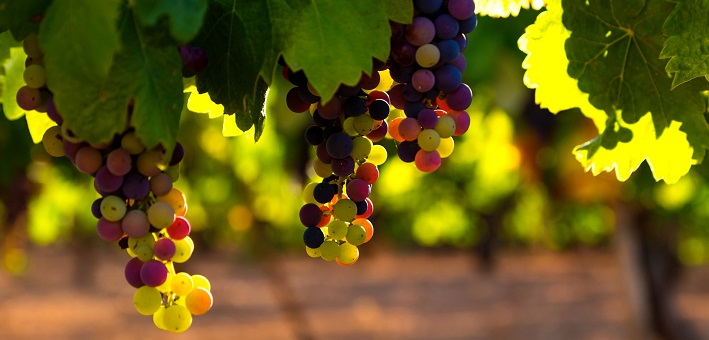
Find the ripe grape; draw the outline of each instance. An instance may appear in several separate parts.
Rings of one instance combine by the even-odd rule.
[[[150,224],[148,220],[147,215],[142,210],[134,209],[136,210],[131,210],[126,213],[121,223],[123,232],[132,238],[140,238],[148,234],[150,228]]]
[[[97,223],[97,232],[100,238],[107,241],[113,242],[117,241],[123,237],[124,233],[121,227],[121,223],[117,221],[109,221],[101,217]]]
[[[194,250],[194,244],[191,242],[191,238],[188,236],[180,240],[175,240],[174,242],[176,250],[174,256],[172,257],[172,261],[178,263],[183,263],[187,261],[191,257]]]
[[[158,311],[162,304],[163,299],[161,293],[156,288],[147,286],[143,286],[138,288],[134,294],[134,305],[136,309],[140,314],[145,315],[152,315]]]
[[[148,286],[155,287],[161,285],[167,278],[168,274],[168,270],[162,262],[155,260],[150,260],[143,264],[140,270],[140,278],[143,283]]]
[[[349,265],[354,263],[359,257],[359,252],[358,247],[349,243],[344,243],[340,245],[340,251],[336,259],[343,265]]]
[[[152,226],[159,229],[163,229],[169,226],[174,222],[176,218],[175,211],[171,205],[167,203],[162,201],[158,201],[148,208],[147,213],[148,220]]]
[[[150,191],[156,196],[163,196],[169,193],[173,188],[172,181],[169,176],[164,173],[161,173],[152,177],[151,177],[149,181],[150,185]]]
[[[174,222],[168,227],[166,229],[168,236],[174,240],[179,240],[183,239],[190,234],[191,230],[191,226],[188,220],[181,216],[177,216]]]
[[[106,161],[106,165],[109,171],[113,174],[117,176],[123,176],[127,174],[132,168],[132,161],[131,156],[125,149],[119,148],[110,152],[107,157]]]
[[[41,94],[39,89],[26,86],[22,86],[17,93],[16,100],[19,107],[27,111],[36,109],[40,106],[41,102]]]
[[[54,157],[61,157],[65,155],[64,148],[64,143],[61,136],[61,128],[58,126],[53,126],[46,130],[43,136],[42,140],[45,151],[50,155]]]
[[[189,312],[195,315],[203,315],[212,308],[213,302],[213,298],[211,292],[204,288],[200,287],[195,289],[187,295],[185,305]]]
[[[153,246],[153,252],[156,257],[161,260],[166,260],[164,261],[170,260],[174,256],[176,249],[174,242],[168,238],[159,238]]]
[[[179,296],[185,296],[192,292],[194,288],[194,282],[190,274],[184,272],[180,272],[173,277],[171,281],[171,288],[174,293]]]
[[[303,236],[303,240],[306,246],[312,248],[318,248],[323,243],[325,239],[325,235],[323,233],[322,229],[317,227],[307,227],[304,231]]]
[[[347,242],[352,245],[357,246],[363,244],[366,238],[366,233],[365,229],[361,225],[355,224],[350,224],[347,231],[346,236]]]

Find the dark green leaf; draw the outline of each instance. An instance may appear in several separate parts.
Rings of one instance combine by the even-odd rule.
[[[136,2],[134,11],[136,16],[143,25],[152,26],[156,24],[161,17],[165,16],[169,17],[170,34],[180,43],[186,43],[193,39],[199,31],[205,14],[207,9],[207,0],[141,0]]]
[[[687,132],[689,141],[695,149],[695,157],[703,156],[704,148],[709,147],[708,132],[706,123],[693,125],[703,119],[704,105],[697,86],[688,86],[671,91],[671,80],[665,72],[665,62],[659,59],[659,53],[664,42],[661,27],[674,5],[663,0],[632,0],[622,1],[600,0],[586,1],[563,1],[563,23],[572,33],[566,44],[567,55],[570,61],[568,71],[570,76],[579,79],[579,88],[589,94],[589,101],[595,106],[608,112],[610,117],[616,110],[622,111],[622,120],[629,124],[637,122],[646,114],[651,113],[656,136],[660,136],[673,120],[682,122],[682,131]]]
[[[678,4],[664,23],[663,32],[667,37],[660,55],[661,58],[671,58],[665,68],[668,73],[676,73],[672,84],[673,88],[694,78],[703,76],[709,80],[709,0],[675,0]]]

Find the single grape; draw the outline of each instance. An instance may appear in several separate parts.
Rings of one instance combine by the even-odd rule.
[[[335,240],[339,240],[343,239],[346,235],[348,227],[346,223],[338,219],[336,219],[328,224],[328,234],[331,238]]]
[[[458,34],[459,30],[459,22],[455,18],[448,14],[441,14],[436,17],[434,21],[436,37],[439,39],[452,39]]]
[[[353,139],[353,148],[350,155],[353,159],[358,160],[363,159],[367,157],[371,151],[372,145],[373,147],[372,141],[365,137],[359,136],[354,138]]]
[[[322,117],[329,120],[333,120],[339,118],[343,111],[343,107],[342,102],[336,95],[328,102],[324,104],[321,101],[318,105],[318,111]]]
[[[354,118],[353,123],[353,127],[356,132],[360,135],[365,135],[369,133],[373,130],[374,126],[374,121],[372,117],[366,114],[362,114]]]
[[[96,185],[102,192],[106,192],[111,193],[118,191],[121,187],[123,183],[123,177],[114,175],[108,170],[107,166],[103,166],[99,168],[95,175],[95,181]]]
[[[141,141],[137,137],[133,132],[129,132],[124,135],[121,140],[121,147],[127,151],[132,155],[137,155],[141,153],[145,150],[145,147]]]
[[[58,126],[53,126],[46,130],[43,136],[42,140],[45,151],[50,155],[54,157],[61,157],[65,155],[64,148],[64,144],[63,140],[61,136],[61,128]]]
[[[373,235],[374,230],[372,222],[367,219],[369,217],[361,217],[361,218],[354,219],[353,224],[362,226],[365,229],[366,235],[364,242],[365,243],[369,242],[373,236]]]
[[[461,111],[465,110],[470,106],[472,99],[473,95],[471,90],[469,86],[465,83],[461,83],[458,88],[453,91],[448,93],[446,97],[446,102],[451,109],[455,111]]]
[[[321,228],[315,227],[309,227],[304,230],[303,236],[303,240],[306,246],[312,248],[318,248],[324,241],[325,237]]]
[[[433,44],[426,44],[419,47],[416,52],[415,56],[417,64],[424,68],[428,68],[432,67],[438,63],[440,59],[440,52],[437,46]]]
[[[386,161],[387,157],[387,153],[385,148],[381,145],[374,145],[367,160],[369,162],[376,165],[380,165],[384,163]]]
[[[194,250],[194,245],[192,242],[191,238],[188,236],[180,240],[175,240],[174,242],[176,250],[174,256],[172,257],[172,261],[178,263],[183,263],[187,261],[191,257]]]
[[[100,238],[107,241],[113,242],[117,241],[123,237],[124,233],[121,227],[121,223],[117,221],[109,221],[101,217],[97,223],[97,232]]]
[[[389,127],[387,122],[385,121],[387,120],[382,120],[380,126],[365,136],[372,142],[378,142],[385,138],[388,132]]]
[[[354,170],[355,162],[352,157],[348,156],[341,159],[333,159],[330,164],[332,168],[334,174],[341,177],[346,177],[355,171]],[[377,147],[374,145],[373,149]]]
[[[436,83],[436,79],[433,72],[427,69],[418,69],[413,75],[411,84],[415,90],[421,93],[426,92],[432,89]]]
[[[321,252],[319,248],[312,248],[305,246],[307,255],[312,258],[317,258],[321,257]]]
[[[159,229],[163,229],[171,225],[175,221],[176,217],[175,211],[171,205],[166,202],[158,201],[148,208],[147,213],[148,220],[152,226]]]
[[[132,166],[132,161],[131,156],[125,149],[119,148],[110,152],[107,157],[106,161],[106,165],[109,171],[113,174],[117,176],[124,176],[131,170]]]
[[[211,285],[208,279],[202,275],[191,275],[194,284],[194,288],[196,289],[200,287],[206,289],[207,291],[211,291]]]
[[[143,264],[144,263],[137,258],[133,258],[127,262],[124,272],[125,277],[127,282],[132,286],[136,288],[139,288],[145,285],[140,276],[140,274]]]
[[[334,159],[340,159],[348,156],[351,152],[353,147],[353,143],[351,138],[347,134],[342,132],[339,132],[332,135],[327,139],[326,144],[327,153]]]
[[[371,187],[363,179],[356,179],[352,180],[347,184],[346,189],[347,194],[352,201],[363,201],[368,197],[371,192]],[[353,216],[357,214],[356,211]]]
[[[440,135],[436,130],[432,129],[424,129],[419,135],[417,141],[422,150],[429,151],[434,151],[439,146],[440,142]]]
[[[102,201],[100,208],[103,218],[109,221],[114,222],[118,221],[122,219],[126,213],[126,204],[124,200],[116,196],[105,196]]]
[[[349,243],[343,243],[340,247],[340,251],[337,257],[338,262],[345,266],[353,264],[359,257],[359,251],[357,247]]]
[[[162,318],[162,322],[166,330],[175,333],[181,333],[187,330],[191,326],[192,322],[192,315],[187,307],[177,304],[165,308]]]
[[[195,315],[202,315],[209,311],[213,304],[213,297],[210,291],[204,288],[200,287],[195,289],[187,295],[185,303],[186,307],[189,311],[191,313]]]
[[[175,275],[171,281],[171,289],[176,295],[181,296],[185,296],[189,294],[193,290],[194,286],[194,282],[192,278],[189,274],[184,272],[180,272]]]
[[[140,314],[145,315],[152,315],[156,313],[161,306],[163,301],[162,294],[156,288],[147,286],[143,286],[138,288],[134,294],[134,305],[136,309]]]
[[[432,41],[435,36],[435,32],[436,32],[434,23],[429,19],[425,17],[416,17],[411,24],[407,25],[405,31],[405,36],[407,41],[416,46],[420,46],[428,43]]]
[[[334,206],[333,212],[336,218],[346,222],[352,221],[356,213],[356,204],[352,200],[348,199],[340,199]]]
[[[300,97],[298,87],[293,87],[287,92],[286,99],[286,103],[289,109],[293,112],[297,113],[301,113],[306,111],[310,108],[310,103],[306,102]]]
[[[455,19],[460,20],[465,20],[474,15],[475,7],[475,2],[468,0],[448,0],[448,11]]]
[[[97,150],[89,146],[85,146],[77,151],[75,158],[75,164],[78,170],[86,174],[91,174],[96,173],[100,169],[103,164],[103,159],[101,153]]]
[[[44,55],[39,46],[38,36],[34,33],[29,34],[23,41],[23,49],[26,54],[30,57],[35,58],[40,58]]]
[[[313,196],[317,202],[323,204],[331,201],[333,197],[338,191],[331,185],[327,183],[318,183],[315,187],[313,191]]]
[[[25,82],[29,87],[33,88],[38,89],[42,87],[46,84],[46,74],[45,70],[43,66],[36,64],[26,66],[23,76]]]
[[[319,222],[322,216],[322,212],[319,207],[315,204],[311,203],[307,203],[301,207],[299,215],[300,216],[300,220],[303,225],[307,227],[312,227],[316,226]]]
[[[375,183],[379,177],[379,171],[376,165],[372,164],[374,163],[365,162],[358,167],[355,175],[358,179],[362,179],[366,183],[371,185]]]
[[[141,174],[137,173],[130,173],[124,177],[122,189],[123,194],[128,198],[131,198],[137,200],[141,200],[145,198],[149,193],[150,187],[147,177]]]
[[[155,287],[161,285],[167,278],[168,274],[168,270],[162,262],[155,260],[150,260],[143,264],[140,270],[140,276],[141,280],[144,284],[148,286]]]
[[[457,127],[456,121],[449,115],[439,117],[437,122],[435,126],[434,125],[434,130],[438,132],[441,138],[447,138],[453,136],[456,131]]]
[[[324,163],[320,160],[316,158],[316,159],[313,160],[313,169],[317,175],[323,178],[329,177],[332,173],[332,169],[330,164],[328,163]]]
[[[412,118],[406,118],[399,124],[399,133],[402,138],[406,141],[413,141],[417,139],[419,134],[421,130],[421,127],[416,119]]]
[[[454,149],[454,143],[453,138],[449,137],[450,138],[441,138],[440,143],[436,151],[438,151],[441,158],[446,158],[451,155]]]
[[[174,242],[168,238],[161,238],[156,241],[153,247],[153,253],[158,259],[168,261],[174,256],[176,249]]]
[[[149,177],[157,175],[161,172],[159,166],[163,161],[164,156],[161,151],[155,150],[148,150],[139,154],[137,160],[137,168],[139,172],[145,176]]]
[[[423,172],[432,172],[439,168],[441,163],[441,157],[437,151],[431,151],[419,150],[416,155],[415,160],[415,164],[418,169]]]
[[[417,153],[420,149],[420,146],[414,141],[406,141],[399,144],[397,148],[397,153],[399,157],[403,162],[410,163],[415,161],[415,157]]]
[[[174,222],[168,227],[166,229],[168,236],[174,240],[179,240],[183,239],[190,234],[191,230],[191,226],[188,220],[182,216],[177,216]]]
[[[318,125],[313,125],[306,129],[304,136],[305,139],[307,143],[311,145],[316,146],[320,144],[324,141],[324,136],[323,129],[317,126]]]
[[[459,136],[465,133],[468,129],[470,125],[470,118],[469,114],[465,111],[453,111],[449,113],[450,117],[455,120],[456,127],[453,136]]]
[[[458,58],[460,54],[460,47],[456,41],[452,39],[447,39],[449,40],[444,40],[440,41],[437,45],[440,53],[440,60],[444,62],[448,63],[452,62]]]
[[[160,202],[165,202],[169,204],[173,209],[177,216],[183,216],[187,213],[187,208],[186,199],[183,193],[178,189],[173,187],[167,195],[162,196],[158,196],[157,199]]]
[[[333,241],[324,241],[320,247],[321,256],[324,260],[329,261],[334,261],[339,254],[340,246],[337,242]]]
[[[172,181],[169,176],[164,173],[159,174],[154,176],[150,178],[149,183],[150,187],[150,191],[157,197],[159,196],[163,196],[167,194],[172,190],[173,186]]]
[[[360,225],[354,224],[350,224],[347,231],[346,238],[347,242],[352,245],[357,246],[363,244],[366,237],[366,232],[364,228]]]
[[[462,75],[459,70],[455,67],[451,65],[445,65],[435,71],[435,84],[438,89],[444,92],[450,92],[455,90],[461,85],[462,81]]]

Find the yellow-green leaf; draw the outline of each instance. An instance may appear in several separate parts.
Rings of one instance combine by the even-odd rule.
[[[475,12],[478,14],[493,17],[500,17],[517,16],[521,9],[530,9],[539,10],[544,6],[545,0],[478,0],[474,2],[476,7]]]

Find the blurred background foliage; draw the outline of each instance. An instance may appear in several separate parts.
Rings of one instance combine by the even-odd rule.
[[[361,248],[365,254],[373,244],[390,247],[452,247],[479,250],[485,255],[495,248],[539,248],[561,250],[578,247],[606,247],[613,236],[619,207],[633,207],[648,214],[649,228],[664,238],[671,229],[672,249],[685,265],[699,265],[709,260],[709,231],[706,227],[709,195],[706,166],[696,167],[675,186],[654,182],[646,164],[626,183],[619,183],[611,173],[595,177],[583,170],[571,153],[573,147],[597,135],[594,125],[575,110],[555,116],[534,105],[533,92],[522,85],[524,55],[517,47],[517,40],[538,13],[524,10],[517,18],[495,19],[480,17],[478,29],[469,36],[470,45],[465,52],[469,64],[464,79],[474,90],[470,132],[457,139],[454,153],[436,173],[424,174],[398,160],[392,139],[381,142],[389,150],[389,159],[381,168],[381,178],[373,187],[375,241]],[[289,85],[283,80],[269,90],[266,129],[258,144],[247,136],[224,138],[220,119],[210,120],[207,115],[184,112],[178,140],[185,146],[186,157],[181,166],[181,177],[175,185],[187,194],[190,220],[201,248],[234,248],[247,257],[276,249],[287,249],[304,256],[298,212],[302,203],[301,188],[310,181],[318,180],[308,167],[312,152],[301,136],[312,120],[305,114],[293,114],[286,108],[284,98]],[[90,176],[79,174],[65,158],[51,159],[40,146],[32,144],[24,119],[16,121],[0,120],[0,231],[4,267],[12,273],[21,273],[28,261],[24,249],[30,245],[103,243],[95,234],[95,221],[89,209],[95,197]]]

